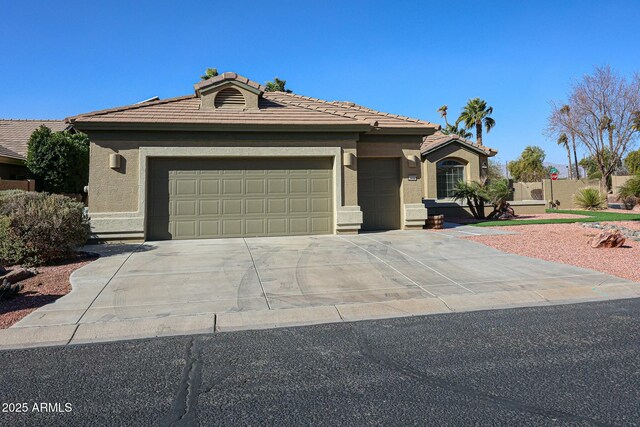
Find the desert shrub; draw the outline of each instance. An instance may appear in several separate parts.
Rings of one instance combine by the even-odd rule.
[[[589,210],[598,210],[607,208],[607,198],[605,194],[601,192],[599,188],[593,187],[588,187],[581,189],[575,194],[574,199],[575,203],[581,208]]]
[[[467,205],[475,219],[484,219],[485,217],[484,208],[486,200],[483,193],[483,183],[473,181],[468,183],[460,180],[455,187],[452,196],[455,201],[466,201]]]
[[[14,190],[8,190],[0,191],[0,205],[5,199],[10,198],[16,195],[22,194],[25,192],[22,190],[12,189]]]
[[[88,218],[84,212],[84,204],[76,202],[65,196],[31,192],[17,192],[11,195],[4,195],[0,197],[0,262],[7,264],[16,264],[37,265],[68,256],[78,247],[86,243],[90,231]]]
[[[513,190],[509,184],[509,181],[505,179],[500,179],[498,180],[492,181],[482,186],[481,193],[484,199],[488,201],[493,206],[493,210],[488,218],[492,218],[504,211],[508,205],[508,200],[512,197]]]
[[[627,180],[624,184],[619,187],[617,195],[620,201],[624,204],[627,209],[631,209],[637,204],[640,199],[640,174]]]

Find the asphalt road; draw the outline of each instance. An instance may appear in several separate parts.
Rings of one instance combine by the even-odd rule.
[[[452,425],[518,426],[523,425],[640,425],[640,299],[611,302],[443,315],[259,331],[0,352],[0,398],[4,411],[26,406],[27,413],[0,412],[0,425],[12,426],[187,425]],[[34,411],[42,403],[50,404],[47,412]]]

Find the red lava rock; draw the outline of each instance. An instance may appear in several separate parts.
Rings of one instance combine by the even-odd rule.
[[[623,246],[626,240],[626,238],[621,234],[619,230],[612,231],[604,231],[600,233],[591,240],[591,248],[617,248]]]
[[[592,238],[601,230],[586,228],[579,224],[534,224],[523,226],[508,226],[494,227],[498,230],[514,232],[516,234],[485,236],[472,236],[464,238],[485,244],[501,251],[591,269],[630,280],[640,282],[640,242],[628,239],[624,247],[618,250],[606,251],[604,257],[602,251],[593,249],[586,243],[587,237]],[[616,225],[640,231],[640,221],[615,222]]]
[[[39,274],[21,281],[20,283],[23,287],[22,291],[12,299],[0,301],[0,329],[7,328],[23,318],[38,308],[42,306],[50,303],[70,292],[71,288],[69,281],[69,277],[73,271],[93,261],[93,260],[82,259],[80,260],[71,260],[57,265],[38,267]]]

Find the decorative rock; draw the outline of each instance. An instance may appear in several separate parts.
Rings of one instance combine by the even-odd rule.
[[[0,277],[0,282],[5,280],[12,284],[19,282],[28,278],[32,277],[37,274],[37,271],[33,269],[17,268],[10,271],[4,275]]]
[[[620,247],[624,244],[626,240],[620,231],[617,230],[613,231],[604,231],[600,233],[595,237],[591,241],[591,248],[611,248]]]
[[[19,293],[23,288],[22,284],[18,283],[10,283],[7,279],[3,279],[0,285],[0,300],[4,299],[8,299],[13,297]]]

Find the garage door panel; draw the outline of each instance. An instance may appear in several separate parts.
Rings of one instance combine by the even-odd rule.
[[[264,179],[247,179],[245,182],[245,195],[265,195],[265,184]]]
[[[333,232],[332,159],[230,159],[176,158],[172,159],[152,159],[149,170],[147,237],[151,239],[178,239],[255,236],[321,234]]]
[[[287,188],[287,180],[284,178],[269,178],[267,188],[270,195],[282,194],[282,195],[286,194]]]
[[[242,195],[242,191],[243,183],[241,179],[237,179],[223,178],[223,195],[227,196]]]
[[[250,200],[245,200],[245,213],[248,215],[257,214],[261,215],[265,213],[265,199],[257,199],[253,200],[249,199]]]
[[[199,194],[204,195],[210,195],[215,196],[220,195],[220,181],[217,179],[200,179],[200,189]]]
[[[223,208],[222,211],[222,215],[232,216],[242,214],[242,199],[238,199],[236,200],[223,200],[222,203]]]
[[[308,200],[306,199],[293,199],[293,198],[289,200],[289,212],[292,213],[307,213],[308,211]]]

